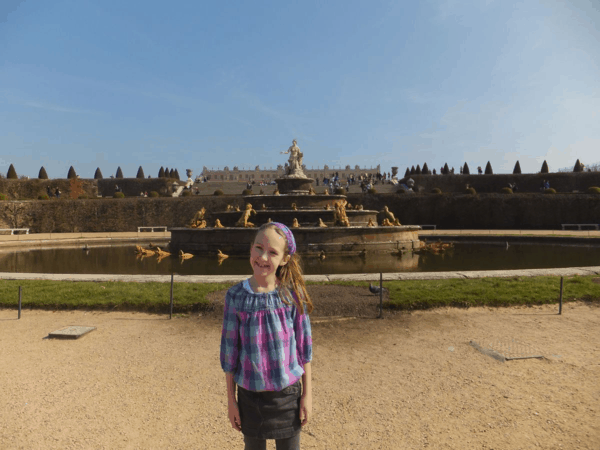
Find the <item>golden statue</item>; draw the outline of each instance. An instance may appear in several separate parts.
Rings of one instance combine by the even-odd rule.
[[[161,258],[172,255],[171,254],[171,253],[164,251],[158,247],[156,247],[156,254]]]
[[[393,221],[393,225],[396,226],[402,226],[401,223],[400,223],[398,218],[397,218]]]
[[[252,214],[256,214],[256,210],[252,209],[252,204],[248,203],[247,202],[245,210],[240,218],[236,223],[235,226],[240,227],[254,227],[254,224],[248,221],[251,215]]]
[[[268,218],[267,223],[272,223],[272,219],[270,218]]]
[[[367,226],[368,227],[375,227],[376,225],[373,220],[374,219],[370,218],[369,219]]]
[[[239,205],[236,205],[235,207],[235,211],[238,212],[240,212],[241,211]]]
[[[329,195],[329,190],[326,188],[324,191],[324,195]]]
[[[356,205],[354,209],[357,210],[363,210],[363,205]]]
[[[224,227],[221,223],[219,219],[217,218],[215,221],[214,228],[224,228]]]
[[[309,195],[316,195],[316,192],[312,186],[312,184],[309,188]]]
[[[233,209],[234,209],[232,205],[228,204],[226,210],[227,211],[233,211]]]
[[[318,257],[322,262],[326,257],[324,250],[321,250],[321,251],[318,256]]]
[[[384,209],[380,212],[384,215],[384,218],[387,218],[392,224],[395,220],[395,217],[393,213],[389,211],[388,207],[384,205]]]
[[[151,256],[156,254],[156,251],[151,249],[146,249],[138,245],[136,245],[135,248],[137,250],[135,250],[138,255],[147,256]]]
[[[277,196],[280,195],[280,193],[278,189],[275,189],[274,193],[272,194]]]
[[[300,226],[296,217],[295,219],[294,217],[293,221],[292,228],[299,228]]]
[[[324,208],[325,210],[329,210],[331,209],[331,205],[328,203]]]
[[[266,210],[267,208],[267,206],[263,203],[261,207],[261,210]]]
[[[217,256],[219,265],[221,265],[223,261],[229,257],[229,255],[227,255],[221,252],[220,248],[217,253]]]
[[[292,210],[297,211],[297,207],[296,203],[292,203],[291,206]]]
[[[387,226],[392,227],[394,226],[393,222],[386,218],[384,218],[381,225],[383,226]]]
[[[318,226],[322,228],[326,228],[327,226],[322,220],[320,217],[319,220]]]
[[[347,203],[346,208],[348,210],[352,210],[353,208],[353,206],[349,203]]]
[[[335,210],[334,215],[334,226],[338,226],[349,227],[350,225],[349,221],[347,217],[345,207],[347,203],[346,200],[341,200],[334,203]]]
[[[192,258],[194,255],[190,253],[184,253],[183,250],[179,250],[179,252],[178,254],[180,259],[183,260]]]
[[[205,228],[206,226],[206,220],[204,220],[204,217],[206,213],[206,210],[203,206],[201,209],[196,212],[189,225],[190,228]]]

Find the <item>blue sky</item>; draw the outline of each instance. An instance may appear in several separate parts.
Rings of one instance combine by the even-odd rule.
[[[147,175],[156,176],[160,167],[177,168],[182,176],[188,168],[199,174],[203,167],[275,167],[287,159],[281,154],[296,137],[308,167],[330,165],[399,166],[402,175],[406,167],[427,162],[429,169],[468,163],[472,170],[490,160],[495,173],[511,173],[517,159],[524,172],[538,172],[546,159],[551,171],[574,165],[576,158],[587,164],[600,162],[600,3],[596,1],[486,1],[436,0],[417,2],[344,1],[170,2],[147,0],[1,0],[0,5],[0,170],[4,175],[12,162],[20,175],[36,177],[42,164],[51,178],[65,178],[71,164],[81,177],[92,177],[97,166],[108,177],[120,166],[126,177],[134,177],[140,164]]]

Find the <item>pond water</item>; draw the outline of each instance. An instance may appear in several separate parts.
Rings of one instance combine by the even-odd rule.
[[[407,253],[400,257],[380,253],[369,254],[364,257],[329,255],[322,261],[316,257],[303,257],[305,274],[373,273],[386,272],[421,272],[550,268],[600,265],[600,246],[588,246],[533,244],[520,243],[508,246],[496,243],[456,243],[454,249],[444,254],[436,255],[425,253],[417,254]],[[175,257],[167,257],[160,261],[154,256],[142,258],[136,256],[133,245],[105,247],[91,247],[87,250],[70,248],[32,249],[20,251],[6,251],[0,253],[0,272],[103,274],[167,274],[174,273],[184,275],[239,275],[252,274],[247,257],[231,257],[218,264],[216,257],[196,257],[182,261]]]

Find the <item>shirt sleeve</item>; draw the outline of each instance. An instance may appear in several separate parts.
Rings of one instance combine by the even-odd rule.
[[[312,335],[310,321],[308,314],[300,314],[299,310],[295,307],[294,329],[296,340],[296,351],[299,364],[303,366],[312,360]]]
[[[238,361],[238,356],[239,350],[238,346],[239,328],[239,318],[236,309],[233,304],[233,300],[228,291],[225,300],[224,314],[220,352],[220,360],[223,371],[227,373],[235,373]]]

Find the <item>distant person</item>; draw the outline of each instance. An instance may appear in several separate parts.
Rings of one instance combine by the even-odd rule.
[[[59,188],[57,187],[55,190],[55,194],[56,198],[60,198],[60,196],[61,192]]]
[[[53,197],[53,195],[52,190],[50,186],[47,186],[47,194],[49,198]]]
[[[483,172],[482,168],[480,167],[482,166],[478,166],[478,173],[480,176]]]

